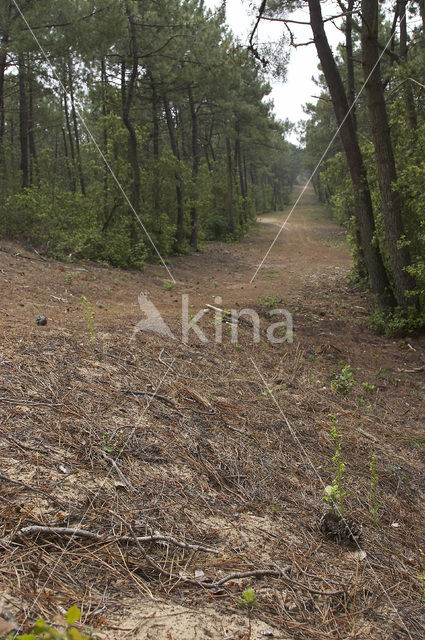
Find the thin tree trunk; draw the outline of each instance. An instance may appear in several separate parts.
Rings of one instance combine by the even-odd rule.
[[[105,59],[102,57],[101,64],[101,75],[102,97],[102,120],[103,153],[107,156],[108,150],[108,132],[106,119],[108,114],[107,105],[107,80]],[[109,181],[109,172],[108,167],[104,163],[103,172],[103,215],[104,223],[108,218]]]
[[[408,53],[407,30],[407,0],[398,0],[398,14],[400,22],[400,39],[399,50],[401,62],[401,66],[405,67],[407,64]],[[410,81],[404,83],[404,94],[406,105],[407,121],[411,129],[415,131],[418,123],[413,91]]]
[[[137,214],[140,214],[140,168],[138,154],[138,143],[136,131],[130,116],[130,112],[133,101],[138,72],[138,56],[136,32],[133,13],[127,1],[125,7],[129,25],[130,39],[131,45],[132,63],[128,85],[126,81],[126,67],[124,59],[121,66],[121,86],[122,108],[122,118],[128,132],[128,157],[132,173],[132,181],[131,202]],[[132,243],[136,242],[137,238],[135,222],[134,216],[132,214],[132,225],[131,229]]]
[[[362,0],[362,15],[363,21],[361,38],[362,46],[362,59],[363,71],[366,82],[365,88],[374,144],[386,239],[395,287],[396,298],[399,305],[406,308],[412,300],[406,297],[406,291],[415,288],[415,283],[405,269],[410,263],[410,257],[408,247],[399,245],[404,235],[401,201],[396,186],[397,176],[388,120],[380,71],[379,58],[379,51],[377,42],[378,32],[378,0]]]
[[[164,88],[163,91],[163,101],[170,141],[172,151],[177,163],[176,174],[175,172],[176,186],[177,212],[176,233],[177,248],[181,248],[184,238],[184,215],[183,194],[180,170],[180,153],[177,141],[173,119],[167,94]]]
[[[5,125],[5,114],[4,91],[5,75],[7,64],[7,51],[6,49],[7,43],[4,38],[0,46],[1,47],[0,52],[0,164],[4,164],[4,171],[5,169],[4,143]]]
[[[189,83],[188,88],[188,95],[190,108],[192,128],[192,156],[193,160],[192,167],[192,176],[195,192],[197,189],[197,181],[200,164],[200,151],[198,127],[198,120],[191,86]],[[198,251],[198,215],[197,206],[194,200],[191,209],[191,246],[194,251]]]
[[[4,94],[5,76],[7,67],[8,49],[10,36],[9,32],[10,28],[10,23],[12,11],[12,3],[9,1],[7,15],[3,29],[3,35],[0,44],[0,164],[3,164],[3,174],[6,178],[6,164],[4,150],[5,120],[5,107]]]
[[[226,137],[227,164],[228,184],[228,208],[229,224],[232,235],[236,238],[236,232],[234,216],[233,205],[233,171],[232,152],[231,143],[228,137]]]
[[[71,103],[71,115],[73,124],[75,140],[75,144],[77,164],[77,169],[80,183],[81,191],[84,196],[86,195],[85,183],[82,165],[80,146],[80,140],[77,116],[75,105],[75,100],[73,82],[74,80],[73,75],[72,62],[69,58],[68,65],[69,92]]]
[[[62,134],[63,138],[64,150],[67,171],[70,184],[72,188],[73,183],[72,170],[71,164],[68,151],[68,147],[67,142],[65,129],[66,128],[62,127]],[[75,182],[74,185],[73,193],[75,193]]]
[[[380,307],[391,307],[395,303],[388,278],[379,249],[375,245],[375,225],[371,197],[364,163],[352,118],[346,118],[349,106],[342,80],[326,36],[319,0],[309,0],[310,21],[317,51],[331,96],[337,122],[341,126],[340,135],[346,156],[354,191],[356,223],[361,237],[361,246],[371,283],[372,289],[377,296]]]
[[[160,214],[160,190],[159,159],[160,149],[159,145],[160,123],[159,111],[160,101],[154,77],[150,72],[148,72],[151,88],[152,123],[153,129],[153,156],[154,160],[153,169],[153,183],[152,187],[153,207],[155,218],[158,219]]]
[[[27,95],[26,82],[26,69],[23,54],[19,54],[18,59],[19,89],[19,111],[20,133],[20,147],[21,157],[20,166],[22,174],[22,187],[24,188],[28,187],[30,183],[29,168],[29,148],[28,125],[29,121]]]
[[[355,101],[355,76],[354,69],[353,46],[352,32],[353,30],[353,20],[352,13],[355,0],[349,0],[347,7],[347,14],[345,20],[346,59],[347,79],[348,99],[349,105],[352,109],[350,115],[353,121],[354,129],[357,130],[357,125]]]
[[[30,179],[32,185],[35,177],[37,184],[39,181],[39,174],[37,153],[35,139],[34,105],[33,86],[33,77],[30,71],[28,75],[29,99],[29,124],[28,122],[29,130],[28,132],[29,136],[30,170]]]
[[[74,172],[75,168],[75,156],[73,135],[72,135],[70,119],[69,115],[67,95],[65,93],[63,99],[63,103],[65,118],[67,132],[69,144],[71,160],[70,167],[70,184],[72,192],[75,194],[76,190],[76,184]],[[67,148],[65,142],[65,148],[67,156]]]

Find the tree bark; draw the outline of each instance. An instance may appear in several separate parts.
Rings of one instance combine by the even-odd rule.
[[[347,161],[353,186],[356,206],[355,211],[356,223],[359,231],[364,258],[373,291],[377,296],[380,307],[394,307],[394,298],[388,278],[379,249],[375,245],[375,225],[371,197],[364,163],[352,118],[347,117],[349,106],[343,83],[325,33],[319,0],[309,0],[310,21],[315,44],[330,93],[337,122],[340,127],[340,135]]]
[[[176,173],[175,171],[176,187],[177,210],[176,235],[177,248],[181,248],[184,238],[184,213],[183,196],[182,183],[180,171],[180,151],[175,133],[175,129],[170,105],[166,91],[163,88],[163,101],[170,141],[172,151],[177,163]]]
[[[228,210],[229,224],[232,235],[236,238],[236,232],[234,216],[233,205],[233,169],[232,154],[231,143],[228,137],[226,137],[227,166],[228,182]]]
[[[123,122],[128,132],[128,158],[132,173],[131,203],[138,215],[140,212],[140,168],[138,154],[138,143],[136,131],[130,115],[131,108],[134,96],[138,72],[138,57],[136,32],[133,13],[127,1],[125,7],[129,25],[132,63],[128,85],[126,79],[126,65],[123,59],[121,69],[121,84],[122,114]],[[132,241],[136,242],[136,230],[134,217],[132,214]]]
[[[78,176],[80,183],[81,191],[84,196],[86,195],[85,182],[82,165],[80,145],[80,140],[77,116],[75,104],[74,88],[73,85],[74,80],[73,75],[72,60],[69,58],[68,65],[68,69],[69,91],[71,103],[71,114],[74,131],[76,155]]]
[[[108,131],[106,119],[108,114],[107,101],[107,79],[105,58],[102,58],[101,63],[101,76],[102,98],[102,126],[103,148],[103,152],[106,158],[107,157],[108,151]],[[103,219],[105,224],[109,217],[108,211],[109,189],[109,170],[105,163],[103,163]]]
[[[29,120],[27,94],[26,81],[26,69],[23,54],[19,54],[18,58],[19,92],[19,112],[20,134],[20,150],[21,156],[20,167],[22,174],[22,187],[24,188],[28,187],[30,183],[29,168],[29,138],[28,134],[29,128]]]
[[[29,100],[29,116],[28,129],[29,143],[30,165],[30,181],[33,185],[35,174],[36,182],[39,183],[39,176],[37,152],[35,138],[34,106],[33,85],[33,77],[31,72],[29,69],[28,78]]]
[[[192,128],[192,173],[193,185],[196,195],[197,185],[197,181],[200,164],[200,151],[198,125],[198,121],[191,84],[188,84],[188,96],[190,108]],[[191,208],[191,238],[190,240],[191,246],[194,251],[198,251],[198,212],[196,203],[194,202]]]
[[[352,13],[355,0],[348,0],[347,13],[345,20],[346,59],[347,79],[348,99],[349,105],[352,109],[350,115],[353,121],[354,129],[357,130],[357,125],[355,101],[355,76],[354,69],[353,46],[352,31],[353,33],[353,20]]]
[[[75,194],[76,190],[75,171],[75,157],[74,142],[71,129],[70,117],[69,116],[68,101],[66,92],[63,97],[63,102],[65,118],[70,150],[71,159],[70,168],[70,186],[73,194]],[[65,138],[64,137],[65,151],[68,157]]]
[[[401,201],[396,187],[397,175],[381,77],[379,61],[379,51],[377,42],[378,32],[378,0],[362,0],[362,17],[363,21],[361,38],[362,46],[362,60],[363,72],[366,83],[365,88],[374,144],[386,240],[389,253],[397,303],[402,307],[407,307],[412,300],[406,297],[406,291],[414,289],[415,283],[405,269],[410,263],[409,249],[405,246],[400,248],[399,244],[404,235]]]
[[[400,22],[400,39],[399,50],[401,65],[403,67],[407,66],[408,54],[407,27],[407,0],[398,0],[398,14]],[[406,105],[407,121],[411,129],[415,131],[418,123],[413,91],[410,81],[406,81],[404,87],[404,94]]]
[[[12,12],[12,5],[9,1],[7,10],[7,14],[3,28],[3,34],[0,43],[0,164],[3,164],[3,175],[6,176],[6,165],[4,151],[5,117],[5,109],[4,92],[5,76],[7,67],[8,49],[10,34],[10,24]]]

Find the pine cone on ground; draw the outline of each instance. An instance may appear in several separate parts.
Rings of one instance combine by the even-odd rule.
[[[353,520],[344,517],[338,512],[329,511],[322,516],[320,520],[319,527],[322,533],[336,541],[338,544],[351,543],[358,545],[360,545],[362,540],[362,531],[360,526]]]

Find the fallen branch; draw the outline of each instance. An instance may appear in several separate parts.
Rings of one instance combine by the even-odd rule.
[[[140,543],[140,539],[135,534],[130,524],[126,522],[123,518],[111,510],[110,513],[117,517],[129,530],[133,540],[150,566],[156,570],[161,574],[179,581],[200,586],[206,589],[214,589],[220,587],[227,582],[236,579],[242,579],[250,577],[261,577],[265,576],[286,577],[286,573],[293,567],[289,566],[282,568],[277,565],[273,565],[275,569],[260,569],[243,572],[234,572],[214,582],[208,582],[177,575],[169,572],[164,569],[151,558],[142,547]]]
[[[83,529],[64,527],[53,527],[37,525],[33,525],[25,527],[10,535],[0,539],[0,544],[8,545],[16,539],[37,534],[42,534],[49,535],[54,534],[63,536],[80,537],[107,543],[113,542],[122,543],[134,542],[133,536],[122,536],[102,534]],[[148,536],[137,536],[138,544],[152,542],[159,544],[169,543],[184,549],[189,549],[209,553],[218,554],[218,550],[193,543],[183,542],[171,536],[163,535],[156,533]]]
[[[113,467],[125,485],[127,485],[132,491],[137,492],[138,490],[128,481],[123,473],[116,463],[116,461],[109,457],[105,452],[101,452],[102,455]]]

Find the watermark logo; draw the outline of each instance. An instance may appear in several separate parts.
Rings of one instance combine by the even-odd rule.
[[[221,308],[222,298],[218,296],[214,298],[214,305],[208,304],[195,314],[189,300],[189,295],[183,293],[181,308],[181,341],[188,345],[191,335],[195,335],[200,342],[207,343],[212,340],[217,344],[223,344],[223,327],[227,325],[230,329],[230,343],[239,344],[239,330],[241,324],[251,329],[251,339],[254,344],[259,344],[263,335],[270,344],[276,345],[293,342],[293,319],[291,314],[288,310],[281,308],[269,310],[267,314],[269,321],[274,318],[279,321],[269,323],[266,328],[262,327],[260,317],[256,310],[249,308],[239,310]],[[141,293],[138,298],[140,308],[146,317],[136,324],[131,339],[132,341],[139,332],[151,332],[175,340],[176,338],[159,311],[148,297],[148,293]],[[198,325],[208,313],[213,318],[214,338],[208,337],[205,333],[205,328]]]
[[[132,341],[140,331],[148,332],[152,332],[174,340],[176,339],[172,332],[163,319],[160,313],[153,303],[148,298],[148,294],[143,292],[139,294],[138,299],[139,305],[146,318],[138,322],[133,331],[131,339]]]

